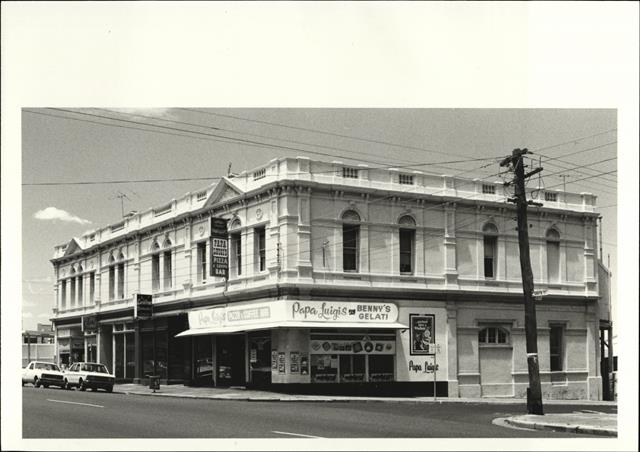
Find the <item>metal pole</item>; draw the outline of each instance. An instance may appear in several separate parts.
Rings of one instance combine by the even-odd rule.
[[[437,355],[434,349],[434,360],[433,364],[434,386],[434,401],[437,401],[437,392],[436,388],[437,380],[436,373],[437,365],[437,361],[436,357]]]

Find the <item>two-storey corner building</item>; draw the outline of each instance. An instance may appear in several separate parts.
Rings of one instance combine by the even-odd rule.
[[[250,385],[311,392],[327,391],[432,394],[435,380],[439,397],[524,396],[528,385],[522,289],[514,206],[506,202],[507,193],[501,183],[310,160],[301,157],[279,159],[153,209],[132,214],[121,221],[56,247],[53,263],[57,283],[54,315],[59,361],[95,360],[108,364],[119,380],[140,382],[149,374],[158,374],[163,382],[199,385]],[[532,194],[545,201],[543,207],[529,209],[531,257],[538,299],[537,311],[541,377],[544,396],[554,398],[600,399],[602,391],[599,364],[599,295],[595,201],[594,195],[541,190]],[[152,295],[152,316],[136,316],[137,294]]]

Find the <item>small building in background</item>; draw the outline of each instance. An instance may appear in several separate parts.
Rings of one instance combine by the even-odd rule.
[[[56,362],[55,345],[55,334],[51,324],[37,324],[36,330],[22,330],[22,367],[24,367],[31,361],[35,360],[49,362]]]

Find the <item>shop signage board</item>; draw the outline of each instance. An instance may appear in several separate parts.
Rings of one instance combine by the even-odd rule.
[[[98,321],[97,316],[98,315],[94,314],[93,315],[89,315],[85,316],[82,317],[82,330],[83,332],[87,332],[96,331],[98,328]]]
[[[134,304],[134,318],[139,319],[148,319],[152,317],[153,312],[152,295],[150,294],[143,294],[137,293],[133,296],[135,297]]]
[[[396,353],[395,341],[362,340],[364,341],[334,340],[312,340],[310,344],[310,350],[312,354],[392,354]]]
[[[344,302],[322,301],[288,300],[287,311],[290,318],[295,321],[327,322],[386,323],[392,323],[397,321],[398,317],[398,309],[396,305],[391,303],[381,303],[373,302],[369,303],[353,302]]]
[[[228,258],[228,244],[227,221],[220,218],[211,218],[210,259],[210,276],[228,278],[229,259]]]
[[[274,316],[272,303],[253,303],[255,304],[235,305],[226,305],[213,308],[192,311],[188,313],[189,325],[191,329],[205,328],[226,327],[241,325],[248,325],[272,321]]]

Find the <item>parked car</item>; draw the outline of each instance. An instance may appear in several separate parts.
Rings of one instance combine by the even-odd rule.
[[[45,362],[31,361],[23,371],[22,378],[22,386],[26,383],[31,383],[36,387],[42,386],[46,388],[50,385],[62,388],[64,387],[64,374],[56,364]]]
[[[115,376],[109,373],[105,365],[98,363],[79,362],[72,364],[64,374],[64,384],[67,389],[74,387],[79,388],[82,392],[88,388],[94,390],[103,389],[108,392],[112,392],[115,381]]]

